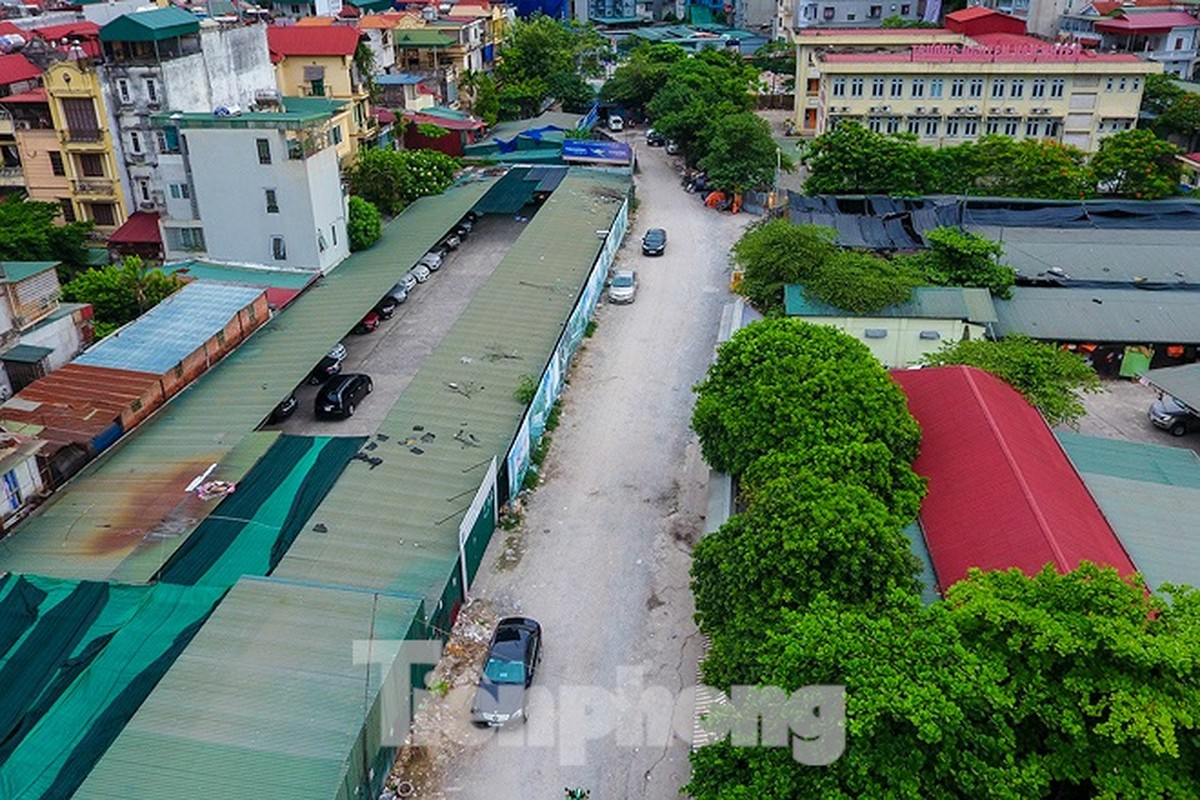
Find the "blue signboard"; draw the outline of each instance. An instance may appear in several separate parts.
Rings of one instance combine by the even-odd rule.
[[[594,163],[616,164],[625,165],[631,163],[632,157],[632,150],[629,144],[621,142],[602,140],[587,140],[567,139],[563,141],[562,156],[563,161],[582,161]]]

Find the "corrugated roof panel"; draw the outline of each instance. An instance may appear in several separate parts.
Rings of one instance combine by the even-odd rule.
[[[1062,431],[1055,434],[1080,474],[1095,474],[1183,488],[1200,489],[1200,459],[1194,451],[1185,448],[1138,443]]]
[[[628,178],[573,169],[542,207],[390,411],[379,430],[390,438],[371,454],[384,459],[377,468],[353,461],[311,520],[328,528],[321,535],[303,531],[275,572],[275,576],[308,581],[337,581],[370,589],[408,591],[423,594],[442,590],[457,558],[457,526],[493,455],[504,456],[516,432],[524,408],[511,396],[522,375],[540,375],[551,354],[583,283],[604,244],[595,231],[612,226],[630,186]],[[415,455],[403,442],[430,434],[416,443],[423,452]]]
[[[1039,288],[1018,286],[1012,289],[1012,299],[995,301],[999,334],[1024,333],[1036,339],[1069,342],[1127,342],[1149,344],[1180,344],[1200,341],[1200,316],[1197,296],[1189,291],[1149,291],[1137,289]]]
[[[1179,400],[1193,409],[1200,409],[1200,364],[1188,364],[1180,366],[1151,369],[1142,374],[1143,378],[1154,386]],[[1200,315],[1200,304],[1196,312]]]
[[[909,301],[883,308],[869,314],[854,314],[806,296],[800,284],[787,284],[785,288],[785,309],[789,316],[909,318],[965,320],[982,323],[994,322],[996,318],[994,308],[988,290],[957,287],[915,287]]]
[[[445,194],[417,201],[383,229],[383,238],[373,247],[350,257],[262,327],[218,365],[200,377],[123,442],[76,477],[69,492],[54,498],[0,543],[0,569],[105,580],[135,552],[147,555],[145,572],[128,580],[148,580],[209,509],[197,508],[194,517],[175,511],[187,483],[214,462],[225,468],[228,455],[308,373],[314,363],[389,289],[406,269],[422,255],[495,183],[490,178],[450,189]]]
[[[9,261],[0,263],[0,283],[9,282],[19,282],[41,272],[56,268],[60,262],[54,261],[30,262],[20,262]]]
[[[1085,560],[1129,574],[1135,570],[1132,562],[1040,414],[1006,383],[978,369],[957,366],[891,372],[893,378],[905,391],[909,409],[922,429],[922,443],[913,469],[928,480],[928,493],[921,506],[920,519],[940,587],[944,589],[966,577],[968,569],[975,566],[985,570],[1016,568],[1033,575],[1049,563],[1061,572],[1072,570]]]
[[[157,375],[164,374],[202,346],[263,293],[263,288],[202,281],[196,281],[186,285],[125,327],[98,342],[75,359],[75,363],[145,372]]]
[[[366,713],[376,701],[389,663],[355,663],[355,643],[373,639],[390,643],[408,638],[420,613],[420,600],[331,587],[308,586],[268,579],[244,578],[232,589],[93,769],[76,796],[97,800],[176,796],[202,800],[273,797],[336,798],[346,775],[359,775],[363,766],[349,761],[364,727],[374,723]]]

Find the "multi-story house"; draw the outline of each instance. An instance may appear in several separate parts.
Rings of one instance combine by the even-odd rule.
[[[373,69],[375,74],[389,74],[395,71],[395,49],[393,34],[398,14],[391,13],[387,14],[369,14],[358,19],[357,27],[365,37],[364,41],[370,49],[373,57]]]
[[[41,70],[25,56],[18,53],[0,55],[0,102],[11,96],[19,96],[40,85]],[[19,188],[23,186],[23,180],[19,150],[13,118],[8,111],[0,106],[0,190]]]
[[[56,270],[57,262],[1,262],[0,267],[0,366],[0,396],[6,398],[33,381],[68,363],[90,342],[90,304],[60,304],[61,290]]]
[[[165,170],[160,156],[178,151],[178,143],[151,125],[150,116],[162,110],[212,113],[220,108],[231,113],[250,106],[261,95],[275,96],[274,72],[266,44],[265,24],[221,25],[173,6],[119,16],[101,28],[99,34],[103,49],[102,81],[118,138],[117,147],[130,204],[129,213],[156,215],[164,210],[168,193],[184,183],[181,172]],[[131,216],[131,225],[145,224]]]
[[[1181,9],[1153,8],[1122,8],[1093,21],[1093,29],[1100,38],[1099,45],[1102,49],[1136,53],[1145,58],[1162,64],[1165,72],[1184,80],[1191,80],[1196,77],[1200,42],[1200,20],[1192,12]]]
[[[59,204],[69,219],[75,216],[70,181],[67,177],[64,150],[50,111],[50,102],[45,88],[40,88],[0,99],[0,104],[5,116],[0,116],[0,132],[10,125],[17,157],[15,184],[23,186],[29,199]],[[6,158],[6,174],[11,169]]]
[[[284,98],[277,104],[262,103],[255,110],[232,114],[166,112],[152,116],[152,123],[177,148],[159,159],[184,177],[169,189],[162,223],[167,259],[194,258],[328,272],[350,253],[346,226],[346,202],[342,191],[335,133],[341,130],[336,121],[346,103],[318,96]]]
[[[775,10],[775,38],[785,38],[785,31],[819,28],[849,29],[854,28],[878,29],[886,18],[897,17],[911,21],[921,20],[926,10],[927,0],[778,0]]]
[[[817,135],[850,118],[882,133],[912,132],[925,144],[939,146],[960,143],[988,134],[1055,140],[1093,152],[1104,136],[1136,126],[1146,75],[1162,72],[1161,65],[1130,54],[1097,53],[1074,45],[1055,45],[1011,32],[974,32],[981,27],[994,31],[999,17],[1021,23],[993,12],[967,9],[946,17],[952,29],[879,31],[808,31],[796,34],[798,98],[795,125],[801,133]]]
[[[379,135],[379,125],[371,109],[368,86],[354,59],[361,37],[359,29],[346,25],[273,25],[268,28],[268,43],[272,61],[275,65],[277,85],[283,95],[290,96],[327,98],[340,101],[345,107],[344,114],[335,119],[332,132],[333,142],[344,165],[353,162],[360,148],[374,145]]]

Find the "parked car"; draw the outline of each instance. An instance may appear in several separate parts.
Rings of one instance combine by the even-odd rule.
[[[667,140],[662,134],[652,128],[647,131],[646,138],[647,145],[651,147],[660,147],[665,145]]]
[[[318,384],[341,371],[341,365],[347,355],[347,351],[344,345],[339,342],[333,346],[323,358],[314,366],[308,378],[308,383],[312,385]]]
[[[650,228],[644,235],[642,241],[642,254],[649,256],[659,256],[664,253],[667,241],[667,235],[665,229],[659,228]]]
[[[396,283],[380,300],[373,309],[384,320],[389,319],[393,316],[399,305],[404,303],[407,299],[408,291],[402,283]]]
[[[615,132],[624,130],[624,121],[622,117],[618,115],[611,115],[608,120],[608,130]]]
[[[443,261],[442,256],[436,252],[430,251],[419,259],[418,264],[426,267],[430,270],[435,271],[439,269]]]
[[[272,410],[267,419],[267,424],[277,424],[289,418],[295,411],[298,406],[298,400],[296,394],[293,392]]]
[[[610,283],[608,293],[610,303],[619,304],[632,303],[636,294],[637,284],[636,273],[632,270],[618,270],[614,275]]]
[[[352,329],[352,333],[360,335],[364,335],[372,332],[377,329],[381,321],[379,314],[374,311],[369,311]]]
[[[665,149],[666,153],[673,155],[679,152],[680,148],[677,142],[673,140],[667,140]]]
[[[1162,394],[1158,400],[1153,403],[1148,412],[1149,419],[1153,425],[1167,431],[1175,436],[1182,436],[1187,433],[1200,430],[1200,418],[1196,415],[1186,406],[1171,395]]]
[[[458,234],[452,231],[442,239],[439,246],[447,248],[449,250],[455,250],[461,245],[462,239]]]
[[[529,719],[526,704],[527,689],[531,686],[541,655],[542,630],[537,620],[525,617],[507,617],[500,620],[491,640],[471,711],[474,723],[483,726],[500,726]]]
[[[431,276],[431,272],[428,266],[419,263],[410,269],[408,275],[410,275],[419,283],[425,283]]]
[[[455,230],[465,230],[468,234],[473,231],[475,220],[473,217],[468,214],[461,220]]]
[[[328,418],[332,417],[347,418],[353,416],[357,406],[373,389],[372,379],[367,375],[359,373],[348,373],[331,378],[320,388],[315,399],[314,411],[317,418]]]
[[[398,283],[397,285],[403,288],[407,294],[412,292],[412,290],[416,288],[418,282],[415,276],[410,272],[404,275]]]

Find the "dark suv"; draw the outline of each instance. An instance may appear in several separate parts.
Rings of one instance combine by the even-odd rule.
[[[347,373],[330,378],[319,390],[315,399],[314,411],[317,418],[347,418],[353,416],[357,405],[373,390],[373,381],[368,375],[357,373]]]
[[[1191,410],[1172,396],[1163,394],[1160,399],[1154,402],[1148,411],[1148,417],[1152,424],[1160,428],[1168,431],[1175,436],[1183,436],[1184,434],[1200,430],[1200,418],[1193,414]]]

